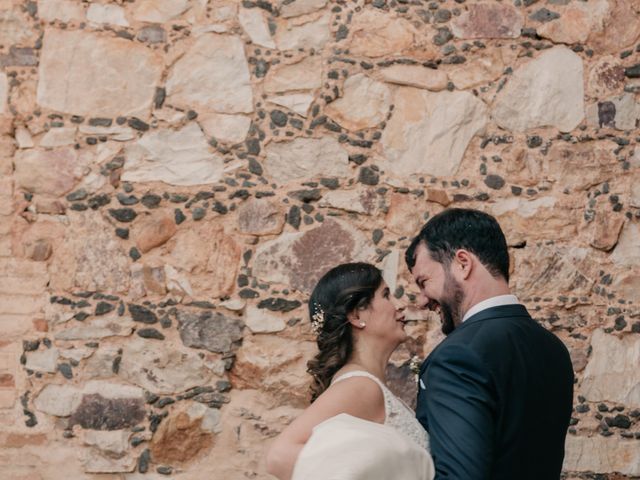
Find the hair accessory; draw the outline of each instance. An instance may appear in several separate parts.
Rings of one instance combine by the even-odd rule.
[[[323,310],[317,302],[314,306],[315,313],[312,315],[311,326],[312,330],[316,335],[320,333],[323,327],[325,318]]]

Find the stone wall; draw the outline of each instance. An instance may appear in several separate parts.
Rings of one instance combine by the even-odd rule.
[[[0,0],[0,477],[14,480],[175,478],[184,479],[267,479],[262,456],[269,441],[306,405],[308,381],[304,365],[315,349],[304,306],[311,287],[329,266],[355,258],[379,264],[398,299],[409,304],[416,294],[401,257],[409,239],[428,217],[451,205],[479,208],[497,215],[506,232],[513,261],[513,288],[539,322],[559,336],[570,349],[577,376],[575,410],[567,442],[566,478],[640,478],[640,130],[640,3],[636,0],[376,0],[366,1],[290,0]],[[412,402],[415,388],[407,360],[425,356],[441,339],[438,319],[410,309],[412,338],[394,356],[388,372],[395,390]]]

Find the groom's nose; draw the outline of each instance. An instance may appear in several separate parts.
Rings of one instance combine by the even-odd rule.
[[[428,307],[430,300],[422,291],[417,295],[416,300],[416,305],[418,309],[424,310],[428,309]]]

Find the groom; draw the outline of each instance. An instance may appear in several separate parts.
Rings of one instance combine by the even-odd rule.
[[[436,479],[493,480],[559,480],[564,454],[564,441],[572,410],[573,370],[567,349],[555,336],[536,323],[509,289],[509,258],[505,237],[494,217],[480,211],[456,208],[445,210],[431,219],[413,240],[406,254],[407,264],[420,290],[421,307],[440,312],[442,328],[447,337],[429,356],[421,366],[416,415],[430,435],[431,452],[436,466]]]

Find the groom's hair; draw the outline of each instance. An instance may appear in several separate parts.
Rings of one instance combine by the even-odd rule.
[[[476,255],[480,261],[494,277],[503,277],[507,282],[509,278],[509,256],[505,237],[498,223],[494,217],[486,213],[472,209],[452,208],[443,211],[430,219],[412,241],[404,256],[410,271],[415,265],[415,256],[418,245],[423,241],[433,260],[448,266],[458,249],[464,249]]]

